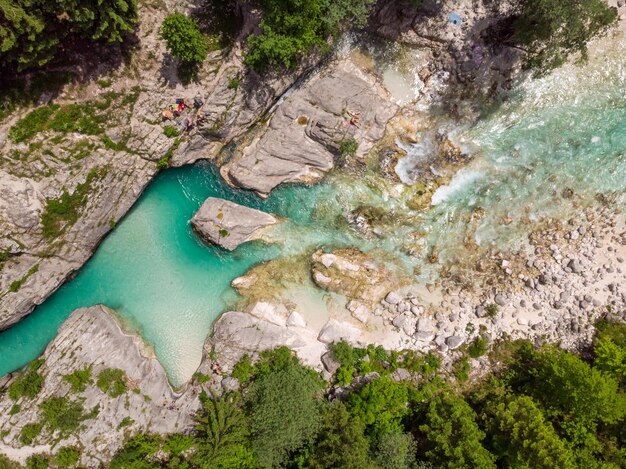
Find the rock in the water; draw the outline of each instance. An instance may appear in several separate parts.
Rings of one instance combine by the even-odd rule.
[[[312,255],[311,261],[312,276],[316,284],[322,288],[342,294],[349,298],[358,300],[358,302],[349,302],[349,311],[354,312],[359,304],[370,304],[381,299],[391,287],[402,281],[381,263],[376,263],[372,261],[371,257],[355,248],[336,249],[331,255],[320,250]],[[361,308],[361,313],[365,312]]]
[[[193,217],[191,221],[192,226],[206,241],[223,247],[229,250],[233,250],[243,243],[260,237],[263,228],[278,222],[277,218],[270,214],[254,209],[248,208],[226,200],[211,197],[207,199]]]

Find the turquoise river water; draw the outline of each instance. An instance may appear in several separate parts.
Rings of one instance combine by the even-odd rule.
[[[366,250],[381,250],[409,266],[423,262],[406,254],[408,234],[419,230],[424,244],[436,248],[442,261],[457,254],[469,232],[478,245],[496,244],[502,248],[522,244],[527,227],[523,220],[573,216],[584,201],[591,202],[597,192],[615,194],[614,203],[623,207],[626,188],[626,59],[623,39],[606,48],[594,51],[593,60],[583,68],[565,67],[545,79],[525,81],[473,127],[456,129],[452,138],[475,157],[434,194],[431,208],[418,214],[406,207],[406,187],[383,180],[372,172],[361,178],[340,170],[315,187],[287,186],[276,189],[267,200],[227,187],[209,163],[165,171],[154,180],[135,206],[75,277],[64,285],[23,321],[0,335],[0,375],[13,371],[35,358],[55,335],[58,327],[75,308],[102,303],[114,309],[151,344],[174,385],[185,383],[200,362],[203,343],[215,318],[238,298],[229,283],[257,263],[281,256],[310,252],[315,249],[354,245]],[[189,220],[208,196],[221,197],[287,218],[272,234],[277,244],[247,243],[231,253],[202,244],[190,229]],[[366,237],[348,227],[344,214],[364,204],[379,207],[398,215],[396,223],[386,224],[380,236]],[[468,232],[468,216],[477,206],[485,210],[485,216]],[[560,196],[565,187],[574,189],[576,205]],[[504,216],[514,220],[509,224],[500,223]]]

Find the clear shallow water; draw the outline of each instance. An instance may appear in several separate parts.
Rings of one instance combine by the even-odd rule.
[[[435,192],[433,200],[436,205],[427,217],[426,224],[444,252],[453,250],[467,233],[467,219],[471,211],[479,207],[485,210],[485,215],[476,227],[473,239],[480,245],[497,244],[501,249],[520,243],[521,235],[529,229],[524,220],[536,221],[549,217],[575,217],[580,211],[580,207],[592,202],[597,193],[613,193],[616,206],[624,207],[626,186],[626,51],[626,39],[622,38],[603,51],[599,49],[586,67],[566,67],[543,79],[527,81],[507,96],[504,103],[486,116],[475,126],[456,137],[460,144],[474,149],[475,160],[457,173],[449,184]],[[574,196],[569,200],[563,197],[564,189],[573,189]],[[511,224],[501,223],[507,218]]]
[[[72,281],[64,285],[22,322],[0,334],[0,375],[14,370],[37,356],[55,335],[58,327],[75,308],[101,303],[115,309],[121,317],[137,328],[154,348],[174,384],[181,384],[190,377],[200,363],[202,346],[213,320],[236,296],[229,286],[232,279],[242,274],[255,263],[275,257],[279,252],[278,246],[267,246],[260,243],[248,243],[232,253],[202,244],[192,232],[188,221],[208,196],[222,197],[292,219],[294,224],[309,221],[317,188],[290,186],[278,189],[266,202],[247,192],[235,191],[225,185],[213,167],[203,163],[190,167],[165,171],[154,180],[134,208],[105,240],[92,258]]]
[[[62,287],[22,322],[0,335],[0,375],[14,370],[35,358],[55,335],[58,327],[75,308],[103,303],[115,309],[151,343],[175,386],[186,382],[200,362],[203,343],[216,316],[237,298],[229,283],[256,263],[281,256],[312,252],[316,248],[354,245],[409,268],[417,265],[425,267],[419,280],[424,281],[436,268],[423,261],[431,248],[445,261],[463,253],[464,240],[469,236],[482,247],[494,243],[503,248],[521,244],[529,228],[524,219],[537,220],[548,216],[570,217],[580,210],[572,204],[590,203],[597,192],[615,192],[621,195],[616,202],[623,205],[626,186],[626,62],[623,39],[583,68],[567,68],[541,80],[525,82],[473,128],[459,131],[453,139],[472,150],[475,159],[435,193],[432,208],[419,213],[406,207],[411,189],[382,179],[375,171],[357,175],[339,172],[315,187],[287,186],[277,189],[265,202],[250,193],[228,189],[212,166],[204,164],[164,172],[156,178],[135,206],[75,278]],[[271,232],[276,244],[248,243],[231,253],[203,245],[190,230],[189,219],[208,196],[222,197],[290,219]],[[346,223],[345,216],[362,205],[379,207],[392,216],[381,222],[378,236],[361,236]],[[485,214],[477,223],[469,223],[472,212],[480,207]],[[408,255],[416,239],[424,248],[420,255]],[[571,188],[576,196],[569,201],[560,197],[564,188]],[[293,292],[292,297],[311,298],[308,292]],[[502,224],[503,218],[511,218],[511,224]]]

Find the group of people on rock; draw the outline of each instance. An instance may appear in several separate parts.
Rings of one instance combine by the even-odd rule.
[[[178,99],[161,113],[163,121],[174,121],[183,132],[192,130],[191,129],[195,126],[207,120],[211,113],[210,111],[202,111],[201,109],[204,104],[201,96],[197,95],[193,101],[193,110],[195,110],[195,116],[190,116],[189,113],[183,117],[187,110],[192,111],[192,107],[188,104],[186,100],[182,98]]]

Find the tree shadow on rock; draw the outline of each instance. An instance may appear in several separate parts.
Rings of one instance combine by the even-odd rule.
[[[90,40],[76,36],[67,37],[60,46],[53,59],[42,67],[35,69],[29,69],[19,72],[10,64],[0,65],[0,119],[3,119],[20,106],[44,104],[54,100],[62,93],[65,86],[71,83],[81,84],[109,76],[113,72],[130,64],[134,50],[139,46],[139,40],[135,34],[127,34],[123,43],[108,43]]]
[[[238,34],[241,30],[244,23],[244,10],[247,5],[234,0],[205,0],[190,12],[191,17],[196,20],[202,32],[208,36],[213,50],[229,48],[237,38]]]

